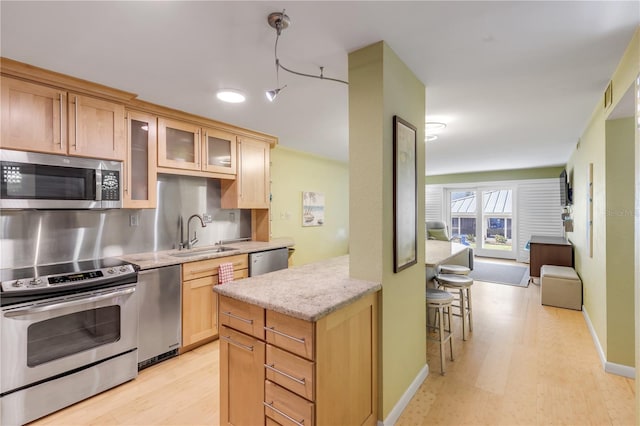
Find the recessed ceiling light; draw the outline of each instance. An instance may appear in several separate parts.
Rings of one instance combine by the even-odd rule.
[[[437,135],[433,135],[427,134],[425,140],[427,142],[434,141],[438,139],[438,137]]]
[[[240,103],[244,102],[246,98],[244,94],[238,90],[230,89],[222,89],[217,91],[216,95],[218,99],[224,102],[233,103]]]

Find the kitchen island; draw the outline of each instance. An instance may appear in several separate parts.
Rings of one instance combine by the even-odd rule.
[[[349,261],[347,256],[328,260],[232,282],[213,287],[219,296],[221,399],[221,424],[301,424],[305,425],[346,424],[376,424],[377,418],[377,313],[380,283],[349,278]]]

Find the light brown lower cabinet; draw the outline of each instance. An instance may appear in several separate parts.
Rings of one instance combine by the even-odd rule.
[[[313,322],[303,320],[224,296],[219,297],[221,332],[221,424],[238,426],[259,424],[300,426],[319,425],[374,425],[377,421],[377,292],[365,296]]]
[[[218,336],[218,294],[212,291],[213,286],[218,284],[218,268],[221,263],[230,262],[234,264],[234,279],[246,278],[248,274],[248,258],[246,254],[236,255],[186,263],[182,266],[182,346],[179,353],[183,353],[203,344],[213,340]]]
[[[264,369],[265,343],[253,337],[236,331],[223,325],[220,330],[220,357],[226,361],[220,365],[220,386],[227,391],[221,394],[220,403],[221,418],[226,419],[222,424],[237,425],[260,425],[264,423],[264,411],[262,403],[264,399]]]

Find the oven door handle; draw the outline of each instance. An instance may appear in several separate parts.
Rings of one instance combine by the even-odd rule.
[[[15,311],[9,311],[4,314],[5,317],[12,317],[23,316],[31,314],[65,308],[77,305],[102,301],[103,300],[126,295],[131,294],[135,292],[135,287],[104,293],[90,297],[79,299],[48,304],[32,307],[25,309],[19,309]]]

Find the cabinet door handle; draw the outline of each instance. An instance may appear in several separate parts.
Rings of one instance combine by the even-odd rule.
[[[123,167],[123,171],[124,193],[128,193],[128,170],[131,166],[131,122],[129,112],[126,112],[125,119],[126,131],[127,133],[126,138],[127,142],[126,147],[127,152],[126,153],[127,163],[126,167]]]
[[[277,413],[299,426],[304,426],[304,419],[298,421],[288,415],[275,407],[273,404],[273,401],[269,403],[268,404],[266,401],[262,403],[267,407],[273,410]]]
[[[238,147],[238,154],[237,171],[237,175],[236,180],[237,178],[238,196],[241,201],[243,197],[242,192],[243,188],[242,187],[242,142],[239,142]]]
[[[200,158],[201,154],[200,149],[194,149],[195,152],[194,152],[196,160],[196,164],[200,169]],[[201,142],[202,144],[200,129],[198,129],[196,133],[197,137],[197,148],[201,148]]]
[[[221,313],[231,318],[239,320],[248,324],[252,325],[254,321],[251,319],[246,319],[242,317],[234,315],[229,311],[222,311]]]
[[[275,364],[264,364],[265,367],[270,370],[287,378],[299,384],[304,385],[306,384],[305,378],[299,379],[284,372],[274,367]]]
[[[244,344],[237,342],[230,338],[230,336],[220,336],[220,338],[229,343],[235,346],[248,351],[253,352],[253,346],[244,345]]]
[[[77,96],[74,96],[74,111],[75,116],[74,123],[74,141],[73,146],[76,151],[77,151],[78,129],[78,111],[77,100]]]
[[[269,331],[281,336],[292,340],[298,343],[305,344],[305,339],[303,338],[298,338],[287,334],[282,332],[275,329],[275,327],[266,327],[265,325],[264,330]]]
[[[59,114],[60,114],[59,119],[60,125],[59,132],[60,140],[59,142],[60,146],[61,151],[63,147],[62,143],[63,143],[62,133],[63,135],[63,94],[59,92]]]

